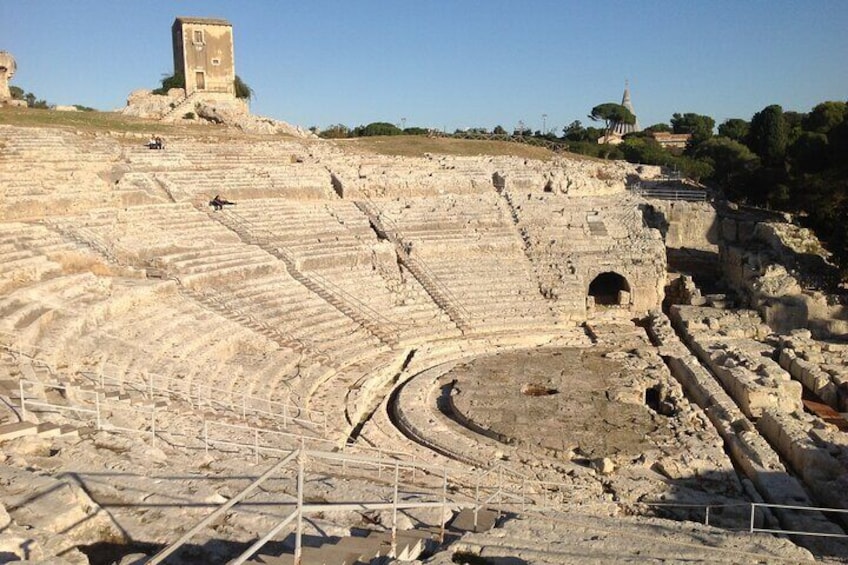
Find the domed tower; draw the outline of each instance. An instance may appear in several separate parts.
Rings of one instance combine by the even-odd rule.
[[[622,136],[628,133],[638,132],[641,131],[637,118],[634,124],[629,124],[618,122],[615,123],[612,128],[612,133]],[[622,99],[621,105],[628,109],[635,117],[637,115],[632,104],[629,88],[629,84],[627,80],[625,83],[625,88]]]
[[[14,57],[9,53],[5,51],[0,51],[0,101],[8,100],[12,98],[8,83],[16,71],[16,63]]]

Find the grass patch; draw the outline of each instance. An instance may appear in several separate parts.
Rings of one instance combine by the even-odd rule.
[[[336,140],[339,146],[353,153],[371,153],[392,156],[421,157],[427,153],[454,156],[512,156],[540,160],[549,160],[556,154],[545,148],[516,143],[501,141],[475,140],[442,138],[402,135],[404,136],[378,136]]]
[[[74,274],[86,272],[90,272],[99,276],[112,276],[115,274],[110,267],[95,257],[71,252],[65,253],[49,257],[50,259],[60,264],[64,274]]]
[[[197,137],[227,139],[236,137],[253,138],[296,139],[282,134],[246,134],[231,128],[203,123],[186,124],[161,122],[157,120],[126,116],[118,112],[89,111],[85,112],[70,112],[12,107],[0,107],[0,124],[24,127],[42,127],[87,132],[134,134],[148,136],[153,133],[166,137]]]

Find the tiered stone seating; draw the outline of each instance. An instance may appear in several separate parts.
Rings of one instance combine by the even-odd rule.
[[[95,210],[83,216],[53,220],[56,226],[83,240],[94,242],[96,247],[119,261],[138,267],[151,267],[165,270],[170,276],[179,276],[182,283],[191,285],[228,277],[244,277],[254,273],[271,271],[278,267],[278,260],[257,247],[243,244],[236,234],[214,222],[210,222],[207,216],[186,204],[140,206],[119,210]]]
[[[46,211],[90,208],[97,202],[117,203],[117,199],[109,191],[110,185],[105,179],[120,157],[120,146],[109,137],[80,135],[53,129],[22,128],[9,126],[0,126],[0,139],[4,139],[4,148],[0,156],[0,184],[4,189],[4,196],[14,197],[14,206],[8,199],[0,204],[0,216],[8,218],[42,217]]]
[[[411,257],[425,266],[468,315],[470,326],[482,331],[552,326],[556,321],[537,287],[530,264],[524,254],[521,240],[504,205],[495,193],[483,195],[450,195],[439,198],[407,199],[374,203],[380,210],[387,229],[397,231],[405,245],[411,246]]]
[[[209,387],[238,394],[248,394],[275,400],[290,398],[287,382],[295,377],[301,356],[297,352],[282,347],[236,322],[232,322],[177,295],[165,295],[134,307],[118,316],[103,321],[99,332],[79,337],[80,347],[92,357],[100,353],[108,363],[105,369],[107,374],[112,372],[142,381],[148,373],[183,380],[185,391],[191,386]],[[244,362],[250,360],[251,371],[245,371]]]
[[[301,203],[277,200],[247,201],[238,211],[238,216],[248,236],[254,238],[270,249],[281,248],[286,255],[292,258],[301,275],[309,279],[331,300],[337,300],[363,318],[377,325],[400,341],[413,341],[429,338],[453,337],[459,333],[456,327],[431,299],[417,280],[399,264],[393,245],[379,242],[365,215],[350,202],[336,200],[319,203]]]
[[[459,158],[421,160],[417,159],[379,156],[374,156],[349,159],[334,157],[330,168],[340,184],[346,198],[377,198],[427,196],[448,191],[457,194],[485,193],[491,189],[491,172],[481,164]]]
[[[208,297],[221,299],[233,312],[238,312],[240,316],[257,321],[267,327],[276,329],[291,340],[293,346],[311,353],[317,352],[325,354],[328,364],[340,365],[359,357],[374,355],[385,349],[378,339],[350,318],[299,283],[284,271],[280,271],[242,281],[228,281],[205,291]]]
[[[39,225],[22,223],[2,223],[0,227],[0,289],[5,291],[28,283],[59,274],[62,270],[62,265],[49,257],[67,250],[73,250],[75,246],[64,241],[56,234]]]
[[[266,198],[271,196],[306,199],[321,199],[333,196],[330,174],[320,166],[304,163],[296,163],[256,169],[195,169],[157,173],[160,179],[177,187],[180,193],[196,200],[210,199],[216,194],[226,195],[228,199],[240,200],[247,198]]]
[[[49,168],[72,170],[79,168],[80,163],[97,163],[102,164],[119,159],[121,151],[119,144],[109,136],[90,135],[68,132],[58,129],[31,128],[0,125],[0,136],[4,141],[4,150],[0,157],[0,164],[6,166],[12,164],[21,167],[27,162],[36,162]]]

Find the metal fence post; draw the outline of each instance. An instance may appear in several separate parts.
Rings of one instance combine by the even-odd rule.
[[[295,565],[301,565],[302,550],[301,546],[302,540],[302,535],[304,483],[304,461],[305,455],[303,447],[301,447],[298,459],[297,497],[297,523],[295,539],[294,561]]]
[[[397,557],[397,525],[399,486],[399,464],[395,462],[394,492],[393,499],[392,535],[391,536],[391,557]]]
[[[242,416],[243,420],[246,420],[247,398],[246,394],[244,394],[243,392],[242,397]]]
[[[208,457],[209,452],[208,431],[208,422],[204,417],[203,425],[204,423],[204,440],[205,452]]]
[[[751,512],[750,519],[749,534],[753,534],[754,530],[755,520],[755,513],[756,503],[751,503]]]
[[[258,464],[259,460],[259,432],[258,428],[254,430],[254,437],[255,459],[255,464]]]
[[[441,526],[440,527],[439,542],[443,543],[445,539],[445,517],[447,514],[447,468],[444,468],[443,473],[442,505],[442,518],[440,521]]]
[[[102,430],[101,412],[100,405],[99,393],[95,392],[96,419],[97,429],[98,431]]]
[[[19,380],[19,387],[21,406],[21,418],[22,420],[26,418],[25,398],[24,393],[24,385],[23,380]]]
[[[705,517],[705,525],[708,526],[709,526],[710,514],[710,506],[708,505],[706,506]]]
[[[481,478],[479,473],[476,478],[475,489],[475,495],[474,516],[473,523],[475,531],[477,529],[479,504],[479,494],[480,482]]]

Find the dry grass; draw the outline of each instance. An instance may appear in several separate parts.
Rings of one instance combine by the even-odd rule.
[[[0,124],[27,127],[42,127],[87,132],[137,134],[133,137],[150,135],[154,132],[165,137],[197,137],[227,139],[235,137],[246,138],[259,137],[281,139],[298,139],[280,134],[246,134],[236,129],[206,124],[181,124],[164,123],[157,120],[145,119],[126,116],[117,112],[71,112],[11,107],[0,107]]]
[[[71,252],[49,257],[50,259],[60,264],[64,274],[74,274],[88,272],[100,276],[114,276],[115,274],[110,267],[95,257]]]
[[[546,148],[502,141],[470,140],[463,139],[433,138],[425,136],[378,136],[350,139],[336,140],[339,146],[352,153],[368,153],[392,156],[421,157],[428,153],[432,154],[458,156],[512,156],[540,160],[551,160],[555,154]]]

